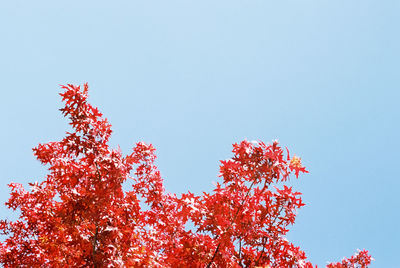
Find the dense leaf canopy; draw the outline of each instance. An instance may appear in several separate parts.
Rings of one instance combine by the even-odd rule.
[[[300,172],[307,172],[298,156],[289,156],[289,151],[280,147],[276,141],[271,144],[245,141],[233,145],[233,157],[220,162],[220,180],[212,192],[196,195],[190,192],[179,196],[165,192],[160,173],[154,163],[156,156],[153,146],[140,142],[136,144],[131,154],[124,157],[119,149],[111,149],[108,144],[111,133],[111,126],[98,110],[88,103],[88,87],[86,83],[83,88],[73,85],[63,86],[64,92],[60,94],[66,105],[60,110],[70,121],[73,130],[62,141],[39,144],[33,151],[38,160],[49,167],[49,173],[43,181],[31,183],[29,192],[20,184],[11,182],[11,196],[6,205],[12,209],[21,211],[17,221],[1,221],[0,229],[6,238],[0,245],[0,262],[6,267],[258,267],[315,267],[307,260],[304,252],[285,238],[290,226],[295,223],[296,210],[304,206],[300,194],[287,185],[291,173],[298,177]],[[367,251],[363,250],[339,263],[332,263],[326,267],[366,267],[372,261]],[[129,180],[133,186],[125,192],[122,184]]]

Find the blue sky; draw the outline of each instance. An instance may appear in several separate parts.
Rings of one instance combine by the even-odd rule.
[[[327,261],[334,261],[353,254],[357,248],[368,248],[376,260],[371,267],[398,267],[399,233],[400,182],[398,173],[399,137],[399,47],[400,1],[339,0],[333,1],[224,1],[25,1],[0,2],[0,52],[1,94],[0,117],[2,124],[0,135],[0,195],[2,204],[8,197],[7,183],[13,181],[25,183],[43,178],[47,171],[33,157],[31,149],[41,142],[59,140],[69,128],[60,111],[59,84],[89,82],[90,99],[112,123],[114,132],[112,145],[120,144],[124,153],[128,153],[136,141],[150,142],[157,148],[158,163],[168,191],[180,193],[190,190],[197,193],[211,190],[218,173],[218,160],[230,157],[231,144],[245,138],[269,142],[275,139],[302,158],[310,173],[293,182],[295,188],[302,192],[306,206],[301,211],[288,237],[304,249],[311,261],[323,267]],[[10,211],[0,206],[0,218],[10,217]]]

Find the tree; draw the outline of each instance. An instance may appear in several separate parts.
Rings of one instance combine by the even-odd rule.
[[[64,116],[68,117],[74,132],[67,132],[65,138],[58,142],[39,144],[33,151],[38,160],[49,168],[49,173],[43,181],[30,183],[30,190],[25,190],[21,184],[10,183],[11,195],[6,205],[11,209],[20,211],[19,219],[15,221],[1,220],[0,229],[5,239],[0,245],[0,263],[7,267],[314,267],[307,259],[304,252],[286,239],[285,235],[295,219],[297,209],[304,206],[300,194],[286,185],[292,172],[297,178],[300,172],[307,172],[301,163],[301,159],[295,156],[290,157],[288,149],[283,150],[276,141],[269,145],[262,142],[243,141],[233,145],[233,158],[221,161],[220,174],[222,181],[217,183],[213,192],[198,196],[190,192],[179,196],[165,192],[161,175],[154,163],[156,156],[153,146],[140,142],[136,144],[131,154],[124,157],[119,149],[111,149],[108,144],[111,133],[111,126],[98,110],[88,103],[88,87],[86,83],[83,88],[74,85],[62,86],[64,92],[60,94],[66,105],[61,110]],[[331,263],[326,267],[367,267],[372,260],[364,249],[351,258],[338,263]],[[132,188],[128,191],[123,191],[122,184],[128,180],[132,181]]]

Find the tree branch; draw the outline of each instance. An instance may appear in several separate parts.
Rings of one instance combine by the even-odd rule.
[[[236,219],[241,209],[246,201],[257,178],[258,177],[254,178],[251,185],[250,186],[248,191],[247,192],[245,197],[242,201],[242,202],[238,208],[235,214],[235,215],[231,221],[230,225],[226,230],[225,232],[229,231],[231,229],[232,225]],[[211,265],[213,262],[215,258],[217,253],[218,253],[221,243],[221,241],[217,246],[217,247],[210,262],[208,263],[207,268],[211,267]]]

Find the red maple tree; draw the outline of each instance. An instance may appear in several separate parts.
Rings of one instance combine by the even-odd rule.
[[[299,193],[286,185],[291,173],[298,177],[300,172],[307,172],[297,156],[292,157],[275,142],[269,145],[262,142],[243,141],[233,145],[233,158],[221,161],[220,172],[221,182],[217,183],[213,191],[199,196],[189,192],[179,196],[165,192],[160,173],[154,164],[156,151],[152,146],[139,141],[131,154],[124,157],[119,149],[111,149],[108,144],[111,133],[111,126],[98,110],[88,103],[88,87],[86,83],[83,88],[74,85],[62,86],[65,91],[61,95],[65,105],[61,110],[65,117],[69,117],[73,132],[68,132],[62,141],[40,144],[32,150],[40,162],[49,167],[49,173],[42,182],[30,183],[31,190],[25,190],[21,184],[11,182],[11,196],[6,204],[11,209],[20,211],[19,219],[15,221],[0,220],[0,229],[5,238],[0,244],[0,262],[5,267],[315,267],[307,260],[304,252],[285,238],[289,228],[295,221],[296,210],[304,205]],[[364,249],[352,257],[341,262],[330,264],[326,267],[367,267],[372,259]],[[122,185],[127,180],[131,180],[132,188],[124,192]]]

